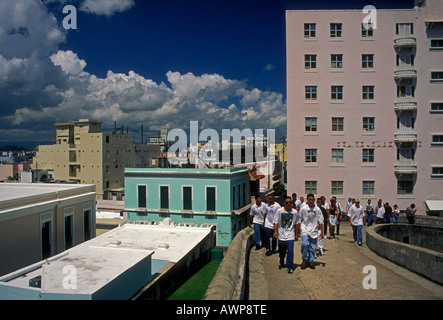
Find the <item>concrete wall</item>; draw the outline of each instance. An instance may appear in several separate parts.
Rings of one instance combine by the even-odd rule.
[[[438,243],[440,241],[443,229],[434,227],[427,227],[418,225],[396,224],[383,224],[366,228],[366,242],[369,248],[379,255],[399,265],[440,284],[443,284],[443,275],[441,271],[441,266],[443,262],[443,253],[437,251],[411,244],[412,242],[420,245],[431,240],[431,244],[426,246],[441,250],[442,245]],[[409,239],[409,243],[403,243],[402,240]]]
[[[248,267],[249,253],[254,241],[253,233],[254,233],[252,228],[247,227],[238,233],[231,243],[225,256],[208,288],[202,300],[242,300],[246,298],[246,288],[248,273]]]

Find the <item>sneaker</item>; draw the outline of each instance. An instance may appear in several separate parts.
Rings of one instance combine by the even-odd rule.
[[[294,273],[293,272],[293,269],[292,268],[288,268],[288,271],[286,271],[290,274]]]
[[[322,248],[319,249],[320,255],[324,255],[324,252]]]
[[[358,245],[361,246],[362,246],[362,242],[358,242]]]

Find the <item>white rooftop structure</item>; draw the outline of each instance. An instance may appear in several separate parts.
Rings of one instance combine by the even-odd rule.
[[[40,299],[44,300],[67,299],[86,299],[90,300],[101,299],[129,299],[152,280],[163,266],[169,262],[176,263],[201,242],[211,231],[211,227],[198,227],[176,226],[167,218],[158,225],[132,224],[125,224],[51,258],[0,277],[0,300],[15,299]],[[30,279],[41,280],[41,287],[30,287]]]

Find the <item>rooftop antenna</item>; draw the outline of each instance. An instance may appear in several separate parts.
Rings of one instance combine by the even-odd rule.
[[[141,144],[144,144],[143,133],[143,123],[141,123]]]

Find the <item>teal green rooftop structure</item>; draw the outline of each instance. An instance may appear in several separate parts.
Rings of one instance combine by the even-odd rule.
[[[130,223],[157,223],[168,217],[176,224],[181,224],[193,226],[200,225],[215,225],[217,234],[217,246],[228,246],[237,232],[247,226],[247,219],[251,205],[250,200],[249,169],[245,167],[218,169],[166,168],[126,168],[125,173],[125,220]]]

